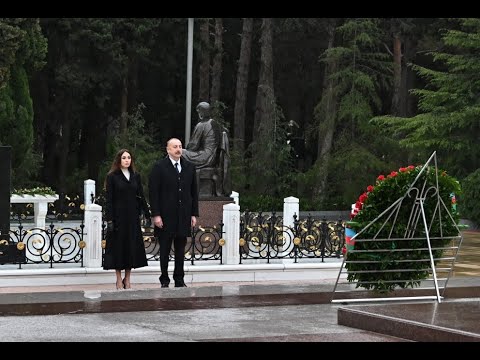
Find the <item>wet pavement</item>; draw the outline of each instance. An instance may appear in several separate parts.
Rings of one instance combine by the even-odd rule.
[[[480,341],[480,273],[478,263],[480,248],[477,234],[463,247],[441,303],[415,300],[357,304],[349,303],[332,303],[334,283],[325,281],[300,282],[296,281],[243,283],[197,283],[185,288],[160,289],[159,284],[133,284],[133,290],[114,290],[114,284],[1,288],[0,293],[0,332],[14,336],[2,336],[1,341],[89,341],[189,342],[344,342],[465,341]],[[394,296],[409,296],[418,295],[414,290],[399,290]],[[362,292],[351,293],[351,298],[361,298]]]
[[[480,341],[480,278],[452,278],[442,303],[436,301],[369,304],[331,304],[333,284],[317,283],[300,284],[293,282],[286,284],[270,284],[241,285],[229,283],[182,288],[122,290],[96,290],[0,294],[0,333],[16,333],[15,341],[206,341],[253,342],[289,341],[308,342],[353,341],[386,342],[409,341]],[[128,330],[132,333],[122,333],[121,329]]]
[[[337,323],[337,306],[330,303],[333,284],[289,284],[240,285],[236,284],[208,285],[184,288],[122,290],[118,291],[103,290],[0,294],[0,331],[4,334],[15,334],[13,341],[96,341],[186,342],[190,341],[207,342],[270,342],[274,341],[317,342],[346,341],[393,342],[406,340],[360,329],[354,329]],[[2,341],[12,341],[4,336]]]

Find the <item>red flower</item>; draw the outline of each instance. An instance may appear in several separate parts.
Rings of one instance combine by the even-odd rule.
[[[360,194],[359,201],[363,203],[365,202],[365,201],[368,197],[367,193],[364,192],[361,196]]]
[[[377,178],[378,181],[382,181],[385,180],[385,176],[383,175],[379,175]]]
[[[371,185],[370,185],[367,187],[367,191],[371,193],[372,191],[373,193],[374,187]]]

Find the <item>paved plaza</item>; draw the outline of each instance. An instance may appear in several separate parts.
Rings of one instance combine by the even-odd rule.
[[[472,232],[468,234],[441,302],[427,300],[367,302],[362,304],[351,302],[331,303],[334,284],[330,281],[285,281],[194,283],[187,288],[160,289],[158,284],[134,284],[133,290],[115,290],[111,284],[27,287],[5,287],[0,289],[0,332],[14,336],[3,336],[1,341],[64,341],[213,342],[362,342],[452,341],[459,342],[480,341],[480,273],[478,263],[480,252],[480,235]],[[415,290],[400,290],[399,296],[414,296]]]

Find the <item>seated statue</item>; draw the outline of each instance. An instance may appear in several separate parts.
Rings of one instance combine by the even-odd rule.
[[[199,117],[199,121],[195,127],[190,140],[181,154],[184,158],[195,164],[197,171],[197,181],[200,196],[230,196],[231,191],[230,186],[229,165],[230,161],[228,136],[227,131],[220,123],[210,117],[210,105],[206,102],[200,102],[196,108]]]

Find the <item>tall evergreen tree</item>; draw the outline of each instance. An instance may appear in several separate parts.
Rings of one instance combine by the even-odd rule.
[[[461,26],[459,30],[453,29],[447,30],[442,37],[444,45],[442,51],[430,52],[437,68],[428,68],[414,64],[413,69],[428,83],[424,89],[416,89],[412,92],[419,98],[419,114],[409,118],[384,116],[373,119],[373,123],[381,126],[386,131],[398,139],[400,144],[404,147],[414,149],[424,157],[433,151],[438,151],[445,166],[457,172],[457,176],[465,175],[480,167],[480,149],[478,145],[478,139],[480,135],[480,102],[479,98],[480,90],[480,19],[457,19]]]
[[[12,159],[13,185],[19,187],[29,183],[30,178],[35,177],[39,162],[33,152],[33,110],[32,99],[30,95],[29,76],[43,65],[46,52],[46,40],[41,31],[38,19],[24,18],[13,18],[11,19],[0,19],[0,32],[4,37],[0,37],[0,49],[1,55],[5,56],[0,63],[0,144],[12,146]]]
[[[369,120],[382,109],[381,92],[390,85],[392,67],[390,59],[383,46],[385,35],[381,28],[379,19],[360,18],[362,19],[349,19],[335,29],[341,38],[338,45],[326,50],[321,59],[331,66],[326,82],[332,87],[324,92],[322,99],[315,110],[315,116],[321,128],[328,128],[327,124],[335,123],[334,142],[330,157],[323,156],[319,159],[329,159],[327,164],[317,164],[311,171],[319,174],[311,176],[312,184],[312,192],[318,196],[318,191],[322,190],[322,198],[329,202],[321,205],[331,208],[337,206],[344,207],[352,201],[373,176],[386,167],[382,157],[390,150],[383,139],[376,136],[374,128],[369,124]],[[326,184],[335,184],[335,186],[328,186],[324,184],[325,170],[328,175]]]

